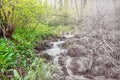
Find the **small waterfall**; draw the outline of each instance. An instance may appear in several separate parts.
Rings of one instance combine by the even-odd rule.
[[[62,50],[60,46],[64,43],[66,42],[64,41],[58,41],[56,42],[51,42],[51,44],[53,44],[52,48],[45,51],[45,53],[49,54],[51,56],[55,57],[61,53],[65,51],[64,50],[63,48]]]
[[[61,58],[65,52],[66,53],[67,50],[62,48],[62,46],[65,42],[66,41],[61,41],[59,40],[55,42],[50,42],[51,45],[52,43],[52,48],[45,51],[43,52],[51,56],[52,57],[53,57],[52,61],[51,62],[58,67],[62,67],[60,68],[64,67],[60,65],[62,64],[59,63],[60,56]],[[72,72],[68,67],[68,65],[69,67],[72,60],[70,57],[66,57],[66,60],[64,61],[66,65],[65,67],[69,76],[72,78],[74,78],[74,76]],[[74,37],[73,35],[65,35],[63,36],[67,39]]]
[[[61,48],[62,44],[66,43],[64,42],[66,41],[61,41],[58,39],[59,40],[55,42],[51,42],[49,43],[53,45],[52,48],[45,51],[43,51],[51,56],[56,57],[57,55],[61,55],[60,54],[65,52],[66,50]],[[74,35],[64,35],[64,36],[66,39],[74,37]]]
[[[58,65],[59,65],[58,61],[60,56],[60,54],[65,52],[65,49],[62,49],[61,47],[64,42],[65,44],[65,41],[61,41],[59,40],[55,42],[53,42],[49,43],[53,45],[51,49],[46,50],[45,53],[46,53],[53,57],[53,64]]]

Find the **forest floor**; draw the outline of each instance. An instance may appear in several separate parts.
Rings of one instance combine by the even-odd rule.
[[[52,77],[54,78],[51,80],[120,80],[120,49],[120,35],[119,31],[115,30],[109,31],[111,30],[102,29],[98,29],[100,30],[95,30],[91,32],[86,32],[80,33],[68,38],[64,37],[56,37],[51,40],[45,41],[46,42],[42,45],[45,45],[43,54],[44,53],[46,53],[39,56],[47,59],[51,64],[51,61],[53,65],[56,65],[56,69],[53,74]],[[38,50],[42,49],[41,48],[40,46]],[[39,54],[39,50],[37,53]]]

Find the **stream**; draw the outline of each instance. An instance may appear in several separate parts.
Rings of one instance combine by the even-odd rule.
[[[60,41],[62,40],[57,39],[59,40],[55,42],[50,42],[51,45],[52,43],[52,48],[49,49],[44,51],[44,53],[48,54],[51,58],[52,56],[52,60],[51,61],[53,64],[54,65],[57,67],[56,73],[54,74],[53,75],[54,80],[87,80],[82,76],[78,76],[73,74],[72,70],[69,69],[69,66],[71,66],[72,58],[66,55],[67,49],[64,49],[62,46],[68,38],[69,39],[70,39],[74,37],[74,35],[65,35],[63,36],[67,39]]]
[[[52,48],[49,49],[43,52],[45,53],[52,57],[53,57],[53,63],[57,65],[59,64],[58,61],[59,57],[63,54],[66,53],[66,49],[63,49],[62,46],[65,42],[65,40],[62,40],[58,39],[58,41],[52,42],[49,43],[52,45]],[[66,40],[71,38],[75,36],[73,35],[65,35],[63,36],[67,39]]]
[[[62,56],[65,52],[66,54],[66,49],[63,49],[62,46],[65,42],[65,40],[62,40],[58,39],[58,41],[52,42],[49,43],[52,45],[52,48],[49,49],[43,52],[45,53],[52,57],[53,59],[53,64],[58,65],[59,65],[59,61],[58,63],[60,56],[61,58],[61,54]],[[67,39],[66,40],[71,38],[75,36],[73,35],[65,35],[63,36]]]

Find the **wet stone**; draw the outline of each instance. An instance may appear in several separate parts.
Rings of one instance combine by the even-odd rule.
[[[50,61],[54,58],[48,54],[45,53],[41,55],[41,57],[46,59],[46,60]]]
[[[71,57],[81,57],[86,55],[85,51],[83,50],[85,50],[83,46],[77,45],[73,45],[69,47],[68,50],[66,54],[67,55]]]
[[[65,65],[65,60],[66,58],[62,56],[60,58],[59,56],[58,63],[61,65]]]
[[[80,74],[85,73],[91,68],[92,64],[92,60],[88,58],[84,57],[79,57],[81,58],[73,58],[73,59],[70,66],[69,65],[70,70],[74,73],[73,74],[77,75]]]
[[[96,66],[92,67],[91,72],[92,75],[95,76],[100,76],[105,75],[106,67],[103,65],[98,65],[100,66]]]

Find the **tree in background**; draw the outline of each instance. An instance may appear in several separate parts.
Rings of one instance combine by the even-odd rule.
[[[13,4],[15,4],[15,1],[9,0],[0,0],[0,37],[4,37],[12,39],[12,35],[14,31],[14,24],[13,21],[14,23],[13,19],[14,11],[15,8]]]
[[[17,27],[32,27],[30,26],[34,27],[40,24],[41,23],[45,24],[43,23],[45,23],[45,19],[48,18],[50,11],[50,7],[47,7],[50,5],[47,5],[47,1],[42,2],[44,1],[42,0],[33,0],[35,1],[31,0],[0,0],[0,37],[4,37],[12,39],[12,35],[14,31],[14,28]]]

